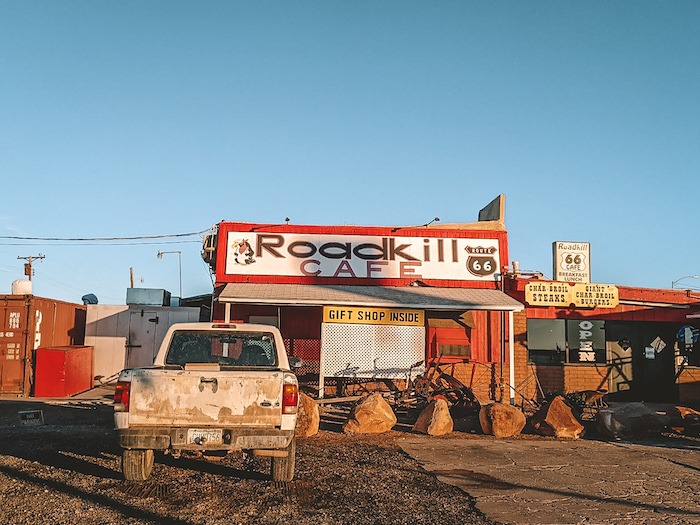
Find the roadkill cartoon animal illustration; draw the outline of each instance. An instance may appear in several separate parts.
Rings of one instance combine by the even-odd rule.
[[[254,256],[254,252],[249,242],[245,239],[237,239],[231,246],[233,254],[233,258],[235,263],[241,265],[247,265],[251,264],[255,262]]]

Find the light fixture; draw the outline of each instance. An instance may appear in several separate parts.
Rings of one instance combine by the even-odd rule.
[[[162,259],[164,254],[178,254],[179,278],[179,296],[182,300],[182,276],[181,251],[157,251],[157,259]]]
[[[688,275],[679,278],[673,281],[672,282],[671,287],[672,289],[675,288],[676,283],[677,283],[682,280],[691,278],[696,279],[700,279],[700,275]]]

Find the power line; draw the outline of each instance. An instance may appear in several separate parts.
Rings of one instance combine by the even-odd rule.
[[[99,246],[129,246],[152,245],[179,244],[198,244],[202,241],[188,240],[183,241],[171,241],[149,242],[100,242]],[[0,246],[94,246],[96,242],[52,242],[52,244],[29,242],[0,242]]]
[[[47,237],[33,237],[11,236],[0,236],[0,239],[36,241],[53,241],[76,242],[95,242],[118,241],[129,241],[146,240],[171,238],[188,237],[197,235],[201,235],[212,230],[210,229],[206,229],[201,231],[196,232],[161,235],[154,235],[130,237],[105,237],[83,238],[69,238]]]

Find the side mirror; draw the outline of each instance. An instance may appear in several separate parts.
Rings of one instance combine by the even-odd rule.
[[[289,364],[292,369],[296,369],[300,368],[303,364],[303,360],[300,358],[292,356],[288,357]]]

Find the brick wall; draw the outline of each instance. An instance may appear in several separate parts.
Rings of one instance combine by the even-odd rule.
[[[565,365],[557,366],[533,365],[534,370],[545,393],[558,392],[566,393],[587,390],[608,389],[607,372],[608,374],[608,366],[604,365]]]
[[[545,394],[554,392],[558,392],[560,393],[565,391],[565,381],[564,366],[533,365],[532,369],[534,370],[540,383],[541,387]]]
[[[608,390],[608,382],[607,378],[609,370],[609,366],[602,364],[596,365],[574,365],[564,366],[564,392],[573,392],[585,390],[596,390],[601,389]]]

